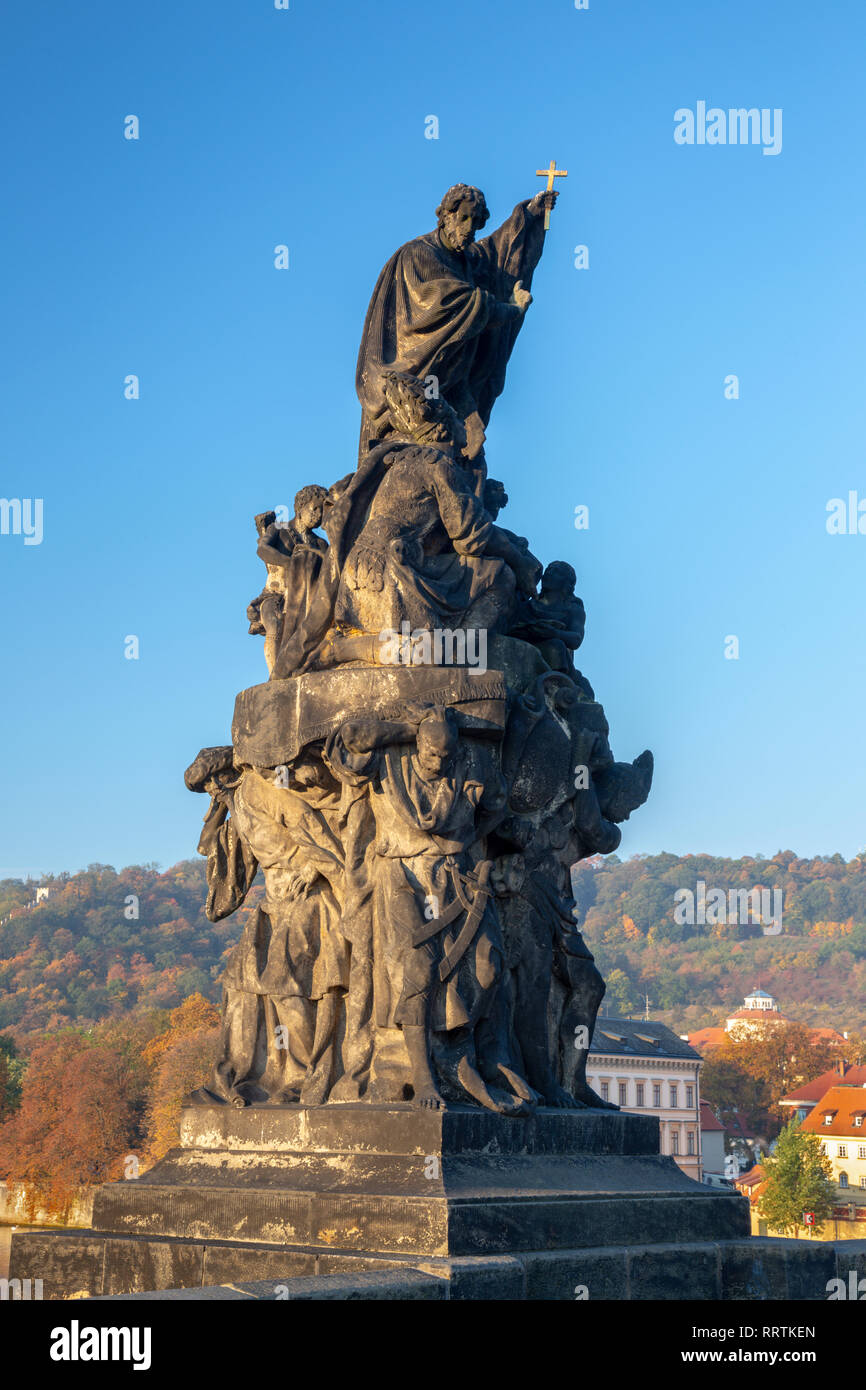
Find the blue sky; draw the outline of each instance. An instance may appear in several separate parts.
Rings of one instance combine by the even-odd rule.
[[[543,558],[574,563],[589,622],[579,662],[606,708],[619,758],[653,747],[657,770],[652,798],[625,829],[622,852],[854,853],[863,845],[864,535],[828,536],[826,502],[866,488],[864,462],[864,12],[861,4],[595,0],[581,12],[568,0],[444,0],[436,5],[299,0],[279,12],[270,0],[184,0],[44,6],[6,0],[2,42],[4,398],[1,494],[44,501],[43,543],[1,534],[4,754],[0,875],[191,857],[206,805],[183,788],[182,772],[201,746],[227,742],[235,692],[266,677],[260,640],[246,634],[245,606],[262,586],[251,517],[313,480],[327,484],[353,467],[359,419],[353,372],[364,311],[380,268],[398,244],[431,228],[440,195],[457,180],[483,187],[496,225],[541,185],[534,172],[552,158],[567,169],[528,316],[487,436],[490,473],[505,480],[512,501],[503,518]],[[674,111],[698,105],[782,109],[783,150],[674,143]],[[289,245],[290,270],[274,269],[274,246]],[[140,400],[124,399],[124,378],[139,375]],[[574,246],[589,246],[589,270],[574,269]],[[590,507],[589,530],[574,530],[574,508]],[[122,138],[128,114],[140,118],[139,140]],[[140,659],[124,659],[124,637],[139,637]],[[724,398],[727,375],[739,376],[739,400]],[[727,636],[739,637],[739,660],[724,659]],[[425,139],[426,116],[438,116],[439,139]]]

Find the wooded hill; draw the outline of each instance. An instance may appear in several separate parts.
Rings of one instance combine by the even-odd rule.
[[[770,859],[667,855],[597,858],[581,863],[574,875],[581,927],[609,984],[604,1007],[612,1014],[643,1014],[648,993],[650,1014],[685,1032],[719,1022],[758,984],[778,997],[783,1013],[807,1023],[861,1031],[866,1025],[866,855],[847,862],[841,857],[801,859],[786,851]],[[36,883],[0,880],[0,1030],[23,1042],[32,1035],[123,1016],[140,1007],[171,1009],[196,992],[215,1002],[219,997],[218,977],[247,913],[263,893],[260,878],[242,911],[217,925],[206,921],[204,860],[182,861],[162,874],[154,864],[120,870],[96,863],[81,873],[44,879],[50,896],[36,905]],[[759,923],[683,924],[675,919],[678,891],[698,892],[699,881],[709,890],[776,889],[783,893],[782,931],[766,936]]]

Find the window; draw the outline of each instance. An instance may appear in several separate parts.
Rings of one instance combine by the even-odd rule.
[[[858,1113],[854,1115],[854,1126],[859,1128],[862,1127],[863,1121],[863,1113]]]
[[[687,1152],[690,1156],[695,1154],[695,1139],[694,1132],[690,1130],[687,1133]]]
[[[842,1188],[848,1188],[849,1184],[848,1176],[846,1172],[842,1171],[839,1175],[839,1186]]]
[[[653,1106],[659,1108],[661,1107],[661,1084],[653,1084]]]
[[[644,1083],[636,1083],[636,1106],[644,1106],[645,1102],[644,1097]],[[866,1157],[866,1150],[865,1148],[861,1156]]]
[[[694,1088],[690,1085],[686,1085],[686,1108],[693,1109],[694,1107]]]
[[[673,1131],[671,1138],[671,1151],[673,1155],[679,1155],[679,1132]]]
[[[601,1096],[602,1100],[607,1101],[609,1100],[609,1083],[604,1080],[601,1084]]]
[[[678,1088],[674,1085],[670,1085],[669,1089],[670,1097],[670,1108],[678,1108]]]
[[[839,1143],[837,1153],[839,1158],[847,1158],[848,1155],[847,1144]]]
[[[832,1112],[825,1114],[823,1122],[826,1127],[832,1124],[833,1116]]]
[[[858,1149],[858,1158],[862,1160],[866,1160],[866,1145],[860,1145]]]
[[[627,1105],[627,1082],[619,1082],[618,1090],[619,1098],[619,1104],[621,1107]]]
[[[866,1176],[860,1176],[860,1185],[862,1188],[866,1188]]]

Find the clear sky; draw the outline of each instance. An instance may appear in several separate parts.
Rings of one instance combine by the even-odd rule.
[[[185,790],[181,774],[201,746],[227,742],[235,692],[266,678],[261,639],[248,636],[245,607],[263,584],[251,518],[313,480],[328,484],[354,466],[359,418],[353,375],[364,311],[381,266],[401,242],[431,229],[440,195],[458,180],[483,187],[496,225],[542,185],[534,171],[552,158],[567,170],[529,310],[487,438],[490,473],[505,480],[512,501],[503,518],[541,557],[574,563],[589,619],[579,663],[606,707],[618,758],[654,749],[657,777],[650,801],[625,828],[622,852],[855,853],[863,844],[866,535],[828,535],[826,503],[857,489],[864,500],[864,8],[860,0],[728,0],[589,0],[441,0],[440,4],[299,0],[278,11],[271,0],[89,0],[85,5],[5,0],[2,23],[3,497],[43,499],[43,543],[1,534],[3,775],[0,875],[156,860],[165,866],[194,853],[205,803]],[[674,112],[696,106],[782,110],[782,147],[675,143]],[[274,269],[276,245],[289,246],[289,270]],[[140,399],[124,399],[127,375],[140,377]],[[589,506],[589,530],[573,527],[576,506]],[[126,116],[139,117],[139,140],[124,139]],[[575,269],[575,246],[589,247],[589,269]],[[124,658],[127,636],[139,638],[139,660]],[[739,377],[739,400],[724,397],[728,375]],[[725,659],[727,637],[739,638],[739,660]]]

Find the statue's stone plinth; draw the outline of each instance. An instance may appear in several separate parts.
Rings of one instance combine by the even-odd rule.
[[[15,1233],[13,1269],[39,1268],[47,1297],[128,1292],[400,1266],[440,1270],[444,1277],[486,1281],[487,1297],[513,1297],[509,1283],[526,1280],[526,1263],[543,1261],[546,1279],[570,1279],[603,1249],[736,1241],[749,1235],[748,1208],[744,1198],[699,1186],[658,1150],[657,1120],[613,1111],[541,1111],[527,1118],[510,1119],[468,1107],[426,1112],[407,1106],[360,1105],[315,1107],[189,1107],[183,1114],[182,1144],[139,1180],[106,1184],[95,1194],[93,1228],[88,1231]]]

